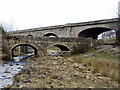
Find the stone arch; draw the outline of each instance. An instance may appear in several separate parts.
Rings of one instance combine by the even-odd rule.
[[[54,43],[56,44],[52,44],[47,47],[47,55],[69,55],[71,51],[71,49],[66,45],[58,43]],[[56,47],[58,48],[55,48]]]
[[[70,51],[70,48],[66,45],[58,43],[54,43],[56,44],[53,44],[47,47],[53,46],[57,47],[62,51]]]
[[[30,34],[25,37],[32,37],[34,36]]]
[[[46,49],[44,47],[31,44],[27,43],[19,43],[11,47],[9,53],[10,51],[11,60],[13,57],[13,50],[17,47],[22,45],[26,45],[32,47],[34,50],[34,55],[36,56],[44,56],[46,53]],[[42,55],[40,55],[40,54],[41,54]]]
[[[59,37],[54,33],[47,33],[42,36],[46,37]]]
[[[97,39],[98,35],[104,32],[109,31],[114,29],[103,27],[92,27],[94,28],[89,28],[81,31],[80,33],[79,31],[78,37],[86,37],[90,38],[90,37],[94,39]]]

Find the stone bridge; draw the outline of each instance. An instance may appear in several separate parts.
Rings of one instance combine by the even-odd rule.
[[[17,46],[26,45],[32,47],[34,50],[34,54],[37,56],[45,56],[47,52],[47,48],[50,46],[54,46],[58,47],[61,51],[68,51],[70,55],[71,54],[74,54],[78,52],[83,52],[87,50],[92,47],[93,47],[95,41],[93,39],[79,38],[54,38],[56,37],[52,38],[54,37],[49,38],[45,37],[32,37],[16,36],[9,36],[4,39],[3,40],[3,48],[4,52],[8,55],[8,57],[12,59],[13,57],[13,51]]]
[[[45,27],[35,28],[23,30],[21,30],[10,32],[15,35],[30,36],[45,37],[43,36],[48,37],[52,36],[57,37],[85,37],[89,38],[90,37],[94,39],[97,39],[98,35],[106,31],[108,31],[113,30],[118,31],[118,20],[119,22],[118,18],[113,18],[115,19],[109,19],[101,20],[93,21],[78,23],[69,23],[64,25],[60,25]]]

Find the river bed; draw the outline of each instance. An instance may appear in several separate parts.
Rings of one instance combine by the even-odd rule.
[[[21,55],[23,56],[14,57],[14,61],[7,61],[4,63],[0,63],[0,88],[5,88],[3,87],[9,86],[13,84],[13,79],[15,75],[19,73],[19,71],[21,71],[27,61],[23,61],[25,62],[19,60],[24,58],[31,57],[29,56],[34,54],[32,52],[31,54]]]
[[[13,84],[13,78],[24,66],[25,62],[19,62],[9,61],[5,63],[0,63],[0,88],[4,88],[5,87]]]

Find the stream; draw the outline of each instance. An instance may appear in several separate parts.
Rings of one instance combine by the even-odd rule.
[[[14,61],[7,61],[4,63],[0,63],[0,88],[5,88],[3,87],[9,86],[13,84],[13,79],[15,75],[19,73],[19,71],[21,71],[25,64],[26,63],[28,62],[26,61],[20,61],[20,59],[22,59],[32,56],[34,56],[34,53],[28,53],[30,54],[20,55],[22,56],[13,57]]]

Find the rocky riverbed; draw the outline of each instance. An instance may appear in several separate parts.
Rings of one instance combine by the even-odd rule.
[[[3,88],[9,86],[13,84],[13,78],[16,74],[20,73],[19,72],[23,67],[25,63],[26,62],[17,62],[9,61],[2,63],[2,60],[0,63],[0,88]]]
[[[92,68],[88,68],[86,67],[81,63],[74,62],[71,57],[67,58],[62,57],[58,56],[57,57],[47,56],[48,57],[41,58],[37,58],[26,64],[24,68],[19,74],[15,76],[14,80],[14,84],[10,87],[13,88],[105,88],[118,87],[118,83],[116,81],[112,81],[111,78],[103,76],[101,73],[94,73]]]

